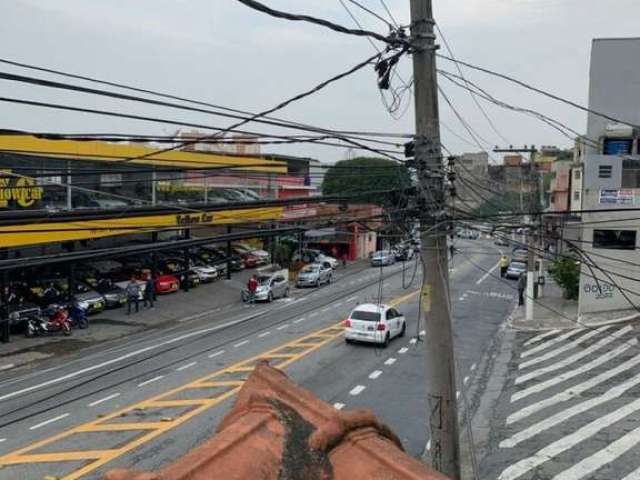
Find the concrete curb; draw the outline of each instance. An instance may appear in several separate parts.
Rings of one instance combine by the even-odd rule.
[[[507,319],[507,326],[513,330],[525,332],[541,332],[555,330],[568,330],[578,328],[594,328],[604,326],[629,323],[636,321],[640,321],[640,313],[637,313],[617,318],[603,320],[585,321],[582,320],[581,316],[574,320],[574,324],[570,326],[565,326],[559,325],[555,326],[535,327],[514,324],[513,319],[513,315],[519,306],[515,306],[513,312]]]

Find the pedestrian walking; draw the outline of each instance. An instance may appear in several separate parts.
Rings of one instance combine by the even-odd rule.
[[[500,274],[502,278],[504,278],[506,274],[509,264],[509,260],[507,256],[506,255],[502,255],[499,262],[500,268]]]
[[[128,298],[127,307],[128,305],[127,314],[131,315],[132,305],[135,305],[135,312],[138,313],[139,311],[139,303],[140,289],[134,277],[131,277],[130,281],[126,286],[127,300]]]
[[[152,309],[154,308],[155,292],[155,284],[153,280],[151,275],[148,275],[146,279],[145,285],[144,296],[144,301],[143,306]]]
[[[258,287],[258,283],[256,275],[254,275],[256,274],[252,275],[247,284],[248,296],[248,301],[249,305],[254,306],[255,306],[256,298],[256,292]]]
[[[520,306],[524,305],[524,293],[526,289],[527,283],[527,278],[525,273],[521,273],[518,279],[518,289],[519,301],[518,305]]]
[[[342,256],[342,267],[346,269],[347,265],[347,253],[344,253]]]

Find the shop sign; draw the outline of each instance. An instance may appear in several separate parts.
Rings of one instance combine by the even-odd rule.
[[[601,189],[600,193],[599,204],[625,205],[634,205],[634,191],[631,189]]]
[[[32,206],[43,197],[43,189],[37,185],[34,179],[26,177],[15,177],[5,174],[10,174],[12,170],[2,170],[0,173],[0,208],[9,208],[11,201],[17,206],[21,208],[28,208]]]

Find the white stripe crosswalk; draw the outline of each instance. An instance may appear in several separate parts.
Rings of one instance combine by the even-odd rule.
[[[551,330],[534,336],[520,344],[523,352],[513,357],[513,371],[518,372],[511,388],[511,410],[506,416],[499,443],[511,465],[496,465],[497,471],[491,476],[500,480],[531,480],[541,478],[557,480],[589,480],[595,478],[620,478],[624,480],[640,480],[640,456],[631,454],[640,447],[640,428],[635,420],[640,412],[640,349],[634,326],[607,325],[596,329]]]

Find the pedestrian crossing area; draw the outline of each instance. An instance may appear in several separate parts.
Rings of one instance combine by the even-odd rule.
[[[501,405],[496,411],[505,412],[494,432],[499,444],[491,456],[492,472],[483,476],[505,480],[616,480],[640,480],[640,345],[638,339],[638,328],[632,325],[609,325],[596,328],[579,328],[568,330],[553,330],[533,336],[529,333],[519,333],[509,369],[512,377],[501,399]]]

